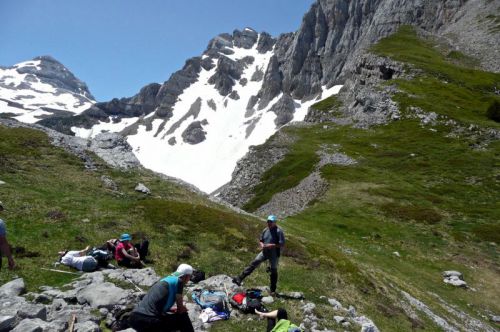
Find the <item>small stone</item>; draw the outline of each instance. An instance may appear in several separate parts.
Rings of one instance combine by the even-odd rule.
[[[144,193],[145,194],[151,194],[151,190],[144,185],[145,184],[140,183],[139,182],[135,188],[135,191]]]
[[[375,325],[371,323],[363,323],[361,330],[361,332],[375,332],[377,331]]]
[[[463,280],[463,277],[461,272],[451,270],[449,271],[444,271],[442,275],[443,275],[443,277],[447,278],[455,276]]]
[[[492,317],[490,318],[492,322],[499,323],[500,323],[500,316],[498,315],[492,315],[494,316],[490,316]]]
[[[338,310],[342,309],[342,305],[338,300],[334,299],[328,299],[329,304],[332,305],[335,310]]]
[[[398,256],[396,257],[400,257],[402,256],[398,253],[400,252],[395,251],[394,253],[393,251],[393,255]]]
[[[344,328],[346,328],[350,327],[351,323],[347,321],[346,321],[341,324]]]
[[[6,184],[6,182],[0,180],[0,185],[2,185]]]
[[[335,320],[337,324],[339,324],[345,321],[345,317],[341,316],[334,316],[334,320]]]
[[[305,304],[302,308],[304,313],[307,314],[311,314],[316,307],[317,306],[313,303],[309,303]]]
[[[467,287],[467,283],[456,276],[451,276],[453,277],[445,278],[444,277],[443,282],[458,287]]]
[[[348,309],[348,312],[351,317],[355,317],[356,315],[356,310],[354,306],[350,305]]]
[[[261,300],[262,303],[266,304],[270,304],[274,302],[274,300],[272,296],[265,296],[267,297],[263,297]]]

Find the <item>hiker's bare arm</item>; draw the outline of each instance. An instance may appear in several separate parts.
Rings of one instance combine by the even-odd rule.
[[[183,302],[183,295],[181,294],[176,294],[176,301],[177,309],[177,313],[184,313],[188,311]]]
[[[9,269],[13,269],[15,267],[15,263],[11,253],[10,247],[8,242],[5,236],[0,236],[0,249],[3,254],[8,258]]]
[[[264,313],[266,312],[261,312],[257,310],[254,311],[262,318],[276,318],[278,313],[278,310],[275,310],[270,312]]]
[[[86,256],[88,251],[90,248],[90,246],[87,246],[87,247],[80,251],[79,254],[80,258],[82,256]]]
[[[124,248],[120,249],[122,250],[122,254],[126,257],[130,259],[136,261],[140,259],[136,256],[130,255]]]
[[[269,243],[271,244],[265,244],[264,243],[263,248],[279,248],[283,245],[279,244]]]

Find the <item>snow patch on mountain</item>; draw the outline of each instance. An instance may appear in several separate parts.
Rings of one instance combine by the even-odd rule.
[[[10,67],[0,67],[0,113],[10,113],[13,118],[26,123],[33,123],[43,118],[51,115],[69,113],[78,114],[90,107],[95,101],[84,83],[80,81],[60,63],[49,57],[39,57],[34,60],[23,62]]]
[[[246,36],[236,31],[233,37],[229,35],[222,35],[216,38],[201,59],[203,63],[198,72],[193,74],[196,79],[175,97],[175,102],[171,104],[171,115],[167,116],[154,112],[138,117],[123,117],[105,122],[101,120],[90,129],[72,127],[71,130],[78,136],[86,138],[95,136],[102,132],[123,132],[127,134],[127,139],[137,157],[144,166],[160,173],[179,178],[196,186],[201,190],[208,193],[212,192],[231,180],[231,175],[237,163],[248,151],[250,146],[262,144],[284,124],[294,121],[302,121],[306,115],[309,107],[318,100],[338,92],[339,86],[324,90],[320,97],[304,102],[282,93],[278,94],[263,107],[257,103],[262,96],[264,77],[274,54],[272,46],[266,49],[258,42],[270,37],[247,28],[244,32]]]

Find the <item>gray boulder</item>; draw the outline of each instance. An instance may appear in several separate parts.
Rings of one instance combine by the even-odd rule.
[[[104,187],[108,189],[113,191],[117,191],[118,189],[118,187],[116,183],[109,177],[105,175],[102,175],[101,177],[101,181]]]
[[[49,312],[48,321],[53,322],[68,322],[72,319],[74,314],[76,317],[76,322],[82,322],[91,321],[95,323],[99,323],[100,317],[95,316],[92,312],[93,308],[92,310],[88,305],[83,306],[81,305],[69,305],[57,311],[53,311]]]
[[[135,168],[140,166],[140,162],[135,156],[132,151],[132,147],[128,143],[124,137],[115,133],[99,133],[94,139],[90,141],[89,149],[94,152],[111,166],[126,169]]]
[[[11,331],[14,326],[16,321],[16,317],[14,316],[12,316],[0,315],[0,332],[4,332]]]
[[[4,296],[9,297],[14,296],[18,296],[25,292],[25,284],[23,278],[19,278],[12,281],[6,283],[0,287],[0,297]]]
[[[224,290],[226,287],[228,291],[230,291],[239,287],[235,284],[234,284],[231,277],[226,275],[216,275],[201,281],[197,284],[192,286],[196,288],[208,289],[217,290]]]
[[[103,273],[111,279],[114,279],[122,281],[132,281],[135,285],[150,287],[160,279],[160,278],[152,268],[148,267],[148,268],[134,270],[128,269],[103,270]]]
[[[26,303],[17,313],[17,315],[21,318],[38,318],[43,320],[47,320],[47,309],[45,305],[39,304]]]
[[[87,303],[93,308],[98,309],[104,307],[109,309],[118,304],[126,304],[128,296],[131,294],[131,290],[124,290],[115,286],[114,284],[109,282],[104,283],[90,286],[80,291],[77,296],[78,303],[83,304]]]
[[[47,331],[46,329],[48,325],[48,323],[38,318],[34,319],[26,319],[21,321],[12,331],[15,332],[42,332]]]
[[[99,326],[94,322],[90,321],[87,321],[83,322],[79,322],[75,324],[74,329],[75,332],[100,332],[101,330]]]
[[[337,300],[335,299],[328,299],[329,304],[335,309],[333,310],[339,310],[343,308],[342,304]]]

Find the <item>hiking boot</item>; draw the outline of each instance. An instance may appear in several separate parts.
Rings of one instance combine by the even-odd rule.
[[[241,286],[242,280],[241,281],[240,277],[237,276],[232,278],[232,282],[239,286]]]

